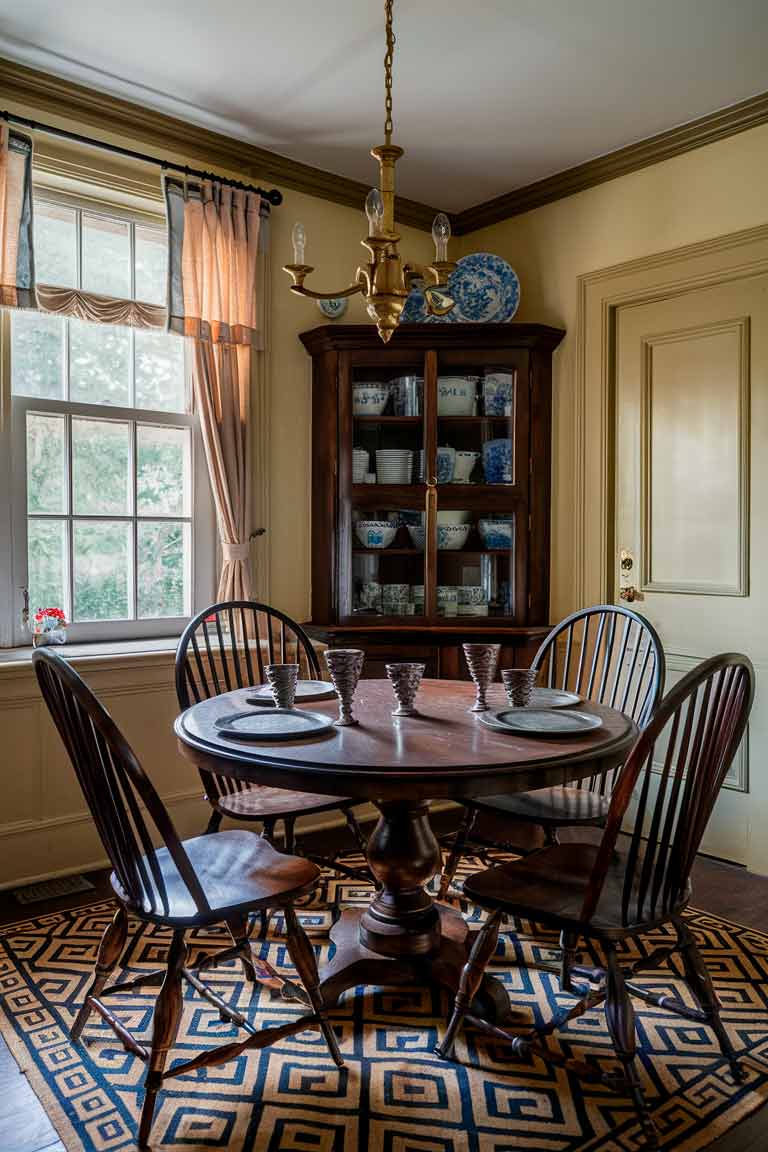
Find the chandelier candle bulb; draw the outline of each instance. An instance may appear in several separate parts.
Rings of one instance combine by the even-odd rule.
[[[305,257],[306,233],[304,226],[301,222],[296,222],[292,231],[292,241],[294,257],[294,264],[298,266],[304,265]]]

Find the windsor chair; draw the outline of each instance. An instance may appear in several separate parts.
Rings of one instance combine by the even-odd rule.
[[[193,618],[182,635],[176,653],[176,691],[180,707],[184,710],[194,703],[237,689],[265,683],[264,664],[278,662],[299,663],[299,678],[321,679],[319,661],[310,638],[301,626],[279,610],[250,600],[216,603]],[[366,856],[366,841],[354,813],[355,800],[253,784],[200,770],[201,781],[213,810],[206,831],[216,833],[226,815],[234,820],[261,823],[264,837],[272,843],[277,823],[283,822],[283,849],[289,853],[296,851],[295,823],[298,817],[339,810],[343,813],[357,851]],[[340,860],[341,852],[329,857],[309,854],[308,858],[356,879],[370,879],[367,869],[350,868]]]
[[[660,638],[649,621],[626,607],[615,605],[598,605],[572,613],[551,631],[532,660],[531,668],[539,672],[539,682],[547,687],[564,689],[627,713],[643,729],[661,699],[665,674],[665,658]],[[525,853],[513,839],[515,825],[535,825],[543,830],[545,844],[556,843],[558,828],[578,826],[600,826],[606,820],[616,769],[571,785],[551,787],[520,794],[505,794],[464,801],[465,812],[457,831],[445,839],[450,850],[441,875],[438,898],[445,899],[462,856],[475,847]],[[501,835],[478,834],[477,821],[485,815],[501,831]]]
[[[248,1050],[263,1047],[308,1028],[320,1028],[336,1065],[343,1065],[335,1035],[325,1015],[313,948],[295,914],[294,901],[314,891],[321,871],[309,860],[280,853],[265,840],[241,829],[181,841],[162,801],[115,723],[78,674],[61,657],[44,648],[33,652],[33,664],[42,694],[64,744],[113,869],[111,880],[118,907],[101,940],[91,986],[69,1032],[77,1042],[92,1010],[113,1028],[123,1047],[148,1065],[139,1128],[139,1147],[147,1147],[157,1096],[166,1079],[231,1059]],[[285,917],[288,952],[302,980],[311,1011],[278,1027],[254,1028],[251,1022],[199,979],[199,970],[238,956],[249,971],[253,962],[247,933],[248,915],[266,909],[281,909]],[[223,1044],[165,1070],[168,1055],[178,1032],[185,980],[223,1017],[247,1032],[246,1040]],[[165,968],[106,986],[126,946],[129,914],[143,922],[169,928],[172,934]],[[104,998],[146,985],[161,986],[154,1009],[152,1042],[148,1049],[113,1015]],[[218,922],[226,923],[234,946],[187,965],[186,932]]]
[[[509,1043],[516,1057],[534,1051],[547,1061],[556,1058],[544,1039],[563,1024],[604,1002],[606,1022],[623,1072],[619,1082],[631,1095],[650,1148],[658,1147],[657,1134],[646,1103],[635,1061],[636,1040],[631,996],[712,1028],[736,1079],[743,1078],[739,1061],[721,1019],[717,997],[696,941],[683,917],[691,892],[690,876],[696,853],[747,722],[754,693],[754,671],[747,657],[733,654],[712,657],[695,668],[669,692],[633,747],[614,788],[600,844],[555,843],[523,859],[492,867],[469,877],[463,886],[466,897],[490,912],[465,966],[447,1030],[437,1052],[449,1057],[459,1030],[466,1021]],[[553,1020],[520,1036],[489,1025],[471,1012],[471,1004],[495,949],[502,917],[520,918],[561,932],[561,988],[579,996],[576,1005],[557,1014]],[[699,1006],[692,1008],[674,995],[650,991],[633,981],[637,972],[656,968],[676,954],[680,956],[685,979]],[[621,964],[618,948],[630,940],[636,944],[641,958],[627,967]],[[654,941],[649,953],[642,943],[643,934],[662,928],[672,929],[671,942]],[[572,963],[580,936],[584,939],[595,966]],[[634,793],[637,805],[626,844],[618,841]],[[589,1078],[601,1077],[593,1065],[558,1059]]]

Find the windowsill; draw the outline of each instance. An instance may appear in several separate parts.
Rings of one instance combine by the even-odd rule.
[[[155,638],[83,643],[67,643],[63,645],[52,647],[52,650],[69,659],[78,660],[98,659],[103,660],[113,659],[122,661],[134,657],[141,657],[150,654],[175,654],[178,643],[178,637],[155,637]],[[34,648],[29,646],[4,649],[0,649],[0,669],[6,666],[30,665]]]

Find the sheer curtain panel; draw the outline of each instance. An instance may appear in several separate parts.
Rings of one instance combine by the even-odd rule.
[[[169,234],[168,328],[192,339],[194,348],[193,369],[194,399],[200,422],[216,509],[223,560],[218,589],[218,600],[251,598],[250,541],[250,497],[249,425],[251,380],[256,352],[263,347],[263,331],[258,318],[263,312],[263,282],[259,274],[266,242],[266,225],[269,209],[258,194],[212,181],[185,182],[166,177],[165,188]]]

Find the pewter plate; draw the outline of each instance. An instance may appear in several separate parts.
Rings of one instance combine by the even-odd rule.
[[[214,726],[222,736],[241,741],[264,741],[273,742],[285,740],[293,740],[316,736],[333,728],[334,724],[333,718],[323,714],[295,709],[273,708],[256,711],[237,712],[216,720]]]
[[[533,690],[530,706],[539,709],[547,709],[568,707],[581,702],[582,698],[575,693],[563,690],[545,687],[538,687]]]
[[[598,716],[586,712],[539,709],[527,707],[479,714],[480,721],[494,730],[524,736],[537,737],[576,736],[589,733],[603,726],[603,720]]]
[[[336,694],[331,684],[325,681],[315,680],[297,680],[295,700],[299,702],[307,702],[333,699]],[[246,703],[270,707],[274,707],[274,701],[269,685],[265,685],[256,690],[252,696],[246,697]]]

